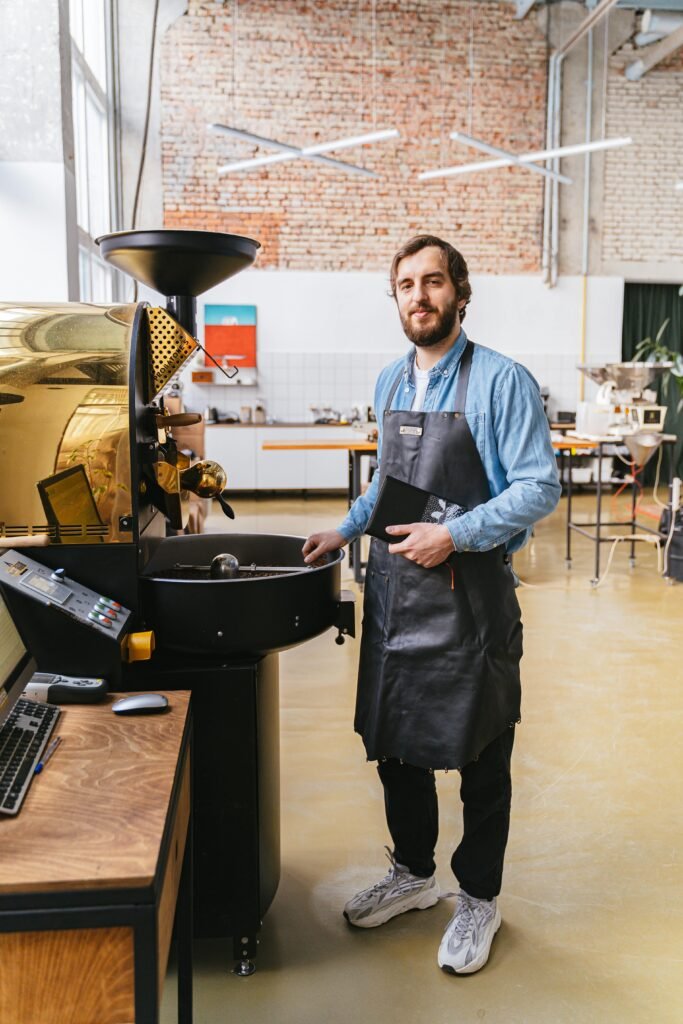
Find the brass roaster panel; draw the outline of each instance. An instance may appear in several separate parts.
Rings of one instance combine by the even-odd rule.
[[[157,396],[197,350],[198,346],[194,338],[177,323],[162,307],[152,307],[147,309],[150,341],[150,359],[151,391],[153,396]]]
[[[130,450],[130,397],[128,385],[136,306],[102,306],[91,304],[0,303],[0,543],[27,536],[57,544],[92,544],[130,542],[133,510]]]

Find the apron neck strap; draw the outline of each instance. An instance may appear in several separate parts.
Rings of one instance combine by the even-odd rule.
[[[455,399],[453,411],[464,414],[474,345],[468,338],[460,360]],[[404,373],[403,367],[396,378],[388,396],[384,409],[384,413],[390,410],[392,401]]]
[[[468,339],[464,350],[460,360],[454,406],[454,412],[464,414],[474,345],[469,339]]]

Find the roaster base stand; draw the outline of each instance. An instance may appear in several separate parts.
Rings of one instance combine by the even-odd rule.
[[[151,663],[130,666],[123,685],[128,690],[191,690],[194,727],[193,765],[194,915],[196,937],[232,937],[234,958],[240,962],[254,960],[261,922],[277,890],[280,874],[279,721],[279,655],[273,654],[241,661],[184,663],[179,657],[155,657]]]

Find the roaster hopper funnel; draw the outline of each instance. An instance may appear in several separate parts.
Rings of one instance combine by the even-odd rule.
[[[260,246],[259,242],[243,236],[205,231],[159,229],[116,232],[101,236],[97,240],[103,257],[115,267],[167,297],[167,309],[192,335],[196,337],[195,297],[252,265]]]
[[[101,236],[97,240],[103,257],[118,269],[166,296],[182,295],[196,296],[245,269],[254,262],[260,243],[247,237],[204,231],[178,230],[137,230],[118,232]]]

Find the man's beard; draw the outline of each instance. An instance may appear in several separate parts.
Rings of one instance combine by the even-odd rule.
[[[422,329],[412,323],[412,314],[401,318],[402,325],[405,333],[409,340],[419,347],[426,348],[436,346],[448,337],[454,329],[458,313],[457,300],[455,299],[445,307],[442,313],[437,313],[436,321],[431,327]],[[417,309],[427,309],[431,312],[436,312],[433,307],[421,306]]]

